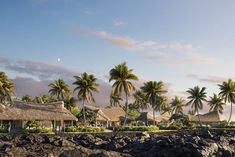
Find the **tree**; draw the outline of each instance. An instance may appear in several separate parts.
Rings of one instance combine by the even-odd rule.
[[[111,92],[110,99],[110,106],[115,106],[113,107],[120,106],[121,106],[120,101],[124,100],[121,98],[119,93],[117,93]]]
[[[189,110],[188,113],[188,115],[194,116],[195,115],[195,111],[193,110]]]
[[[227,82],[223,82],[223,83],[218,85],[220,89],[220,91],[219,95],[224,99],[225,103],[231,103],[230,115],[229,118],[228,122],[229,124],[231,119],[232,113],[232,105],[235,101],[235,84],[230,78]]]
[[[187,93],[190,95],[188,96],[189,102],[185,105],[191,105],[192,110],[196,112],[197,112],[198,118],[200,125],[201,126],[202,126],[199,113],[199,109],[203,109],[203,101],[206,101],[206,91],[205,93],[206,88],[204,87],[203,86],[201,90],[199,86],[195,86],[194,88],[189,88],[189,90],[187,90]]]
[[[142,110],[143,112],[144,109],[148,109],[149,105],[148,107],[148,103],[145,97],[145,95],[143,91],[142,90],[138,90],[134,92],[133,95],[134,99],[134,103],[133,103],[136,107],[137,108]]]
[[[120,93],[121,95],[123,91],[125,94],[126,101],[125,104],[125,117],[124,121],[123,126],[125,126],[127,118],[128,112],[128,98],[130,95],[131,91],[135,90],[135,88],[131,81],[132,80],[138,80],[138,78],[133,72],[133,70],[128,68],[125,62],[121,64],[119,64],[112,69],[111,69],[109,73],[110,77],[109,82],[114,81],[113,85],[112,86],[113,91],[115,94]]]
[[[12,96],[11,98],[12,93],[14,96],[15,92],[14,93],[15,86],[12,80],[8,78],[8,77],[4,72],[0,72],[0,103],[3,103],[12,102]]]
[[[83,101],[82,102],[83,118],[85,124],[86,122],[85,106],[85,102],[86,100],[89,104],[92,100],[92,102],[95,102],[92,92],[99,92],[99,84],[95,82],[97,82],[97,78],[94,77],[94,75],[87,74],[86,71],[79,76],[75,76],[73,77],[77,80],[72,84],[76,85],[76,89],[75,87],[74,92],[78,91],[77,92],[78,101],[79,100]]]
[[[66,108],[67,108],[70,112],[72,108],[75,107],[76,107],[77,103],[77,101],[74,97],[70,96],[66,98],[64,102]]]
[[[172,113],[175,114],[182,114],[183,112],[183,108],[185,105],[185,101],[182,97],[180,98],[176,96],[175,96],[170,103],[172,108]]]
[[[164,89],[164,85],[162,81],[157,82],[155,81],[147,81],[149,82],[145,82],[143,86],[141,88],[145,94],[146,98],[152,107],[153,111],[154,124],[156,123],[155,118],[155,110],[161,110],[162,108],[162,104],[164,104],[163,101],[164,103],[164,98],[160,95],[167,92]]]
[[[33,100],[33,98],[29,95],[24,95],[21,100],[27,102],[32,102]]]
[[[217,111],[222,114],[223,112],[223,106],[226,104],[223,102],[223,98],[222,98],[219,96],[215,94],[213,94],[213,97],[210,97],[210,101],[209,99],[208,103],[210,107],[210,111]]]
[[[44,104],[43,98],[40,96],[35,96],[35,98],[33,100],[34,103],[39,104]]]
[[[63,101],[64,101],[64,100],[67,96],[71,94],[71,91],[69,85],[65,83],[65,81],[61,79],[57,79],[59,80],[55,80],[55,82],[48,85],[51,89],[49,91],[50,94],[57,97],[58,100]]]

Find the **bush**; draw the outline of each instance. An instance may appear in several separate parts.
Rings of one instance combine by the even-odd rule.
[[[51,133],[52,131],[52,129],[51,128],[41,127],[35,127],[37,128],[25,129],[26,133]]]
[[[8,133],[8,130],[5,128],[0,128],[0,133]]]
[[[97,127],[83,126],[73,127],[75,126],[69,126],[65,128],[65,132],[102,132],[106,129],[103,127]]]
[[[160,129],[156,126],[127,126],[127,127],[115,129],[117,131],[146,131],[153,132],[158,130]]]
[[[233,124],[232,121],[229,125],[227,121],[222,121],[222,123],[221,121],[217,127],[220,128],[235,128],[234,122]]]
[[[25,125],[25,129],[24,129],[26,133],[48,133],[52,132],[52,129],[50,128],[48,128],[41,126],[39,122],[34,120],[30,121],[28,121]]]

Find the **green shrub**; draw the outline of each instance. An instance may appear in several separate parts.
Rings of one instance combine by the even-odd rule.
[[[67,126],[69,127],[65,127],[65,132],[77,132],[77,128],[73,126]]]
[[[28,128],[24,130],[28,133],[51,133],[52,131],[52,129],[51,128],[41,127],[34,127],[36,128],[31,128],[30,129]]]
[[[156,126],[129,126],[121,128],[117,129],[114,130],[118,131],[146,131],[153,132],[158,130],[160,129]]]
[[[0,128],[0,133],[8,133],[8,130],[5,128]]]
[[[97,127],[83,126],[79,126],[75,127],[73,126],[69,126],[65,128],[65,132],[102,132],[106,129],[103,127]]]

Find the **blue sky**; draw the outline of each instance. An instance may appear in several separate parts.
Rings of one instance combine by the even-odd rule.
[[[30,78],[38,82],[47,81],[61,77],[69,80],[68,76],[86,71],[95,74],[104,84],[107,83],[107,77],[109,70],[117,64],[126,61],[129,67],[134,69],[134,71],[140,78],[140,83],[149,80],[163,80],[167,85],[171,96],[176,95],[184,96],[184,91],[196,85],[205,86],[208,88],[208,95],[218,91],[217,84],[228,78],[234,78],[233,68],[235,64],[233,60],[235,56],[235,11],[234,9],[235,1],[229,0],[224,1],[218,0],[180,0],[176,1],[170,0],[121,0],[117,1],[103,0],[88,0],[84,1],[66,0],[24,0],[20,1],[14,0],[10,1],[2,0],[0,4],[0,68],[14,79]],[[60,58],[60,63],[56,60]]]

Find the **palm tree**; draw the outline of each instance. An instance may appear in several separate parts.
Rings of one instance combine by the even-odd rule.
[[[231,119],[232,113],[232,105],[235,101],[235,84],[230,78],[227,82],[223,82],[223,83],[218,85],[220,89],[220,91],[219,95],[224,99],[225,103],[231,103],[230,115],[229,118],[228,122],[229,124]]]
[[[145,95],[143,91],[142,90],[138,90],[134,92],[133,95],[134,99],[134,103],[133,103],[137,108],[142,110],[143,112],[144,109],[148,109],[149,105],[148,107],[148,103],[145,97]]]
[[[178,113],[182,114],[183,112],[183,107],[186,105],[184,103],[185,101],[182,97],[180,98],[176,96],[172,99],[172,100],[170,104],[171,104],[172,109],[172,113],[174,114],[178,114]]]
[[[200,125],[201,126],[202,126],[199,113],[199,109],[203,109],[203,101],[206,101],[206,91],[205,93],[206,88],[204,86],[201,90],[199,86],[195,86],[194,88],[189,88],[189,90],[187,90],[187,93],[189,93],[188,100],[189,98],[189,102],[185,105],[191,105],[192,110],[196,112],[197,112],[198,118]]]
[[[65,81],[61,79],[57,79],[59,80],[55,80],[55,82],[48,85],[51,89],[49,91],[50,94],[56,96],[58,100],[60,100],[64,101],[65,97],[66,97],[71,94],[71,91],[69,85],[65,83]]]
[[[14,96],[15,92],[14,93],[15,86],[12,80],[9,79],[7,75],[3,72],[0,72],[0,102],[2,103],[6,103],[6,101],[8,102],[12,102],[12,98],[11,95],[13,94]]]
[[[35,96],[35,98],[33,100],[34,103],[39,104],[44,104],[43,98],[40,96]]]
[[[146,98],[152,107],[153,111],[154,124],[156,123],[155,118],[155,110],[159,110],[159,112],[162,108],[162,104],[164,104],[164,98],[160,95],[167,92],[164,89],[164,85],[162,81],[157,82],[155,81],[147,81],[149,82],[145,82],[143,86],[141,88],[145,94]]]
[[[76,85],[76,89],[75,87],[74,92],[77,91],[77,94],[78,100],[82,100],[83,114],[84,123],[86,123],[85,108],[84,104],[86,100],[89,104],[92,100],[92,102],[95,102],[92,92],[99,92],[99,84],[96,83],[97,80],[98,79],[93,76],[95,75],[90,75],[85,72],[80,75],[82,76],[75,76],[73,77],[77,80],[72,84]]]
[[[169,112],[169,106],[167,102],[167,97],[163,95],[158,95],[156,99],[156,102],[154,107],[155,111],[163,112],[160,114],[166,113],[164,112]]]
[[[188,115],[194,116],[195,115],[195,111],[193,110],[189,110],[188,113]]]
[[[33,98],[29,95],[24,95],[21,100],[27,102],[32,102],[33,100]]]
[[[110,105],[112,106],[116,106],[114,107],[119,106],[121,106],[120,101],[124,100],[121,98],[119,93],[117,93],[111,92],[110,99]]]
[[[71,110],[71,109],[77,105],[77,101],[74,97],[70,96],[66,98],[64,104],[65,102],[65,106],[70,112]]]
[[[117,94],[118,93],[122,94],[123,90],[124,91],[126,99],[125,106],[125,117],[124,121],[123,126],[125,126],[127,118],[128,110],[128,98],[130,95],[131,91],[135,90],[135,88],[131,81],[132,80],[138,80],[138,77],[134,74],[132,69],[128,69],[128,68],[125,62],[121,64],[118,64],[115,68],[111,69],[109,73],[110,77],[109,82],[114,81],[113,86],[112,84],[113,92]]]
[[[225,105],[224,101],[223,103],[223,98],[222,98],[219,96],[215,94],[214,93],[212,98],[211,96],[209,101],[208,102],[208,103],[210,106],[210,111],[218,111],[221,115],[223,112],[223,105]]]

